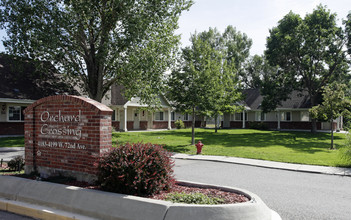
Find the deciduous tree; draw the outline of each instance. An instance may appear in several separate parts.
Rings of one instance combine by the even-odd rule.
[[[178,18],[183,10],[187,9],[192,5],[192,0],[101,0],[97,1],[91,0],[82,1],[78,0],[2,0],[0,4],[0,28],[6,29],[8,37],[4,42],[5,47],[10,53],[27,57],[32,59],[51,62],[58,70],[67,75],[80,86],[93,99],[100,101],[109,89],[112,84],[116,83],[125,86],[128,97],[135,95],[140,96],[142,101],[151,103],[154,94],[159,92],[162,76],[173,61],[173,53],[180,38],[173,33],[177,27]]]
[[[274,77],[271,83],[267,84],[268,88],[263,89],[264,101],[262,104],[264,111],[270,111],[275,109],[282,100],[286,100],[294,89],[298,90],[307,89],[312,106],[317,106],[317,97],[322,91],[323,86],[339,79],[341,75],[346,74],[348,67],[345,46],[346,42],[343,29],[336,25],[336,14],[331,13],[326,7],[319,5],[311,14],[307,14],[304,19],[298,15],[291,12],[278,22],[278,26],[270,30],[270,35],[267,39],[267,48],[265,55],[272,66],[279,65],[280,70]],[[316,132],[316,120],[312,119],[312,132]]]
[[[315,106],[311,109],[310,108],[310,113],[313,118],[318,118],[330,121],[331,131],[331,145],[330,149],[334,149],[333,140],[333,121],[339,117],[346,115],[350,115],[350,110],[351,102],[349,98],[345,97],[344,92],[346,85],[342,84],[332,83],[334,84],[328,85],[323,87],[323,100],[322,104]]]
[[[194,130],[196,114],[203,112],[209,113],[213,116],[217,116],[224,111],[234,111],[238,109],[234,106],[241,97],[241,95],[238,91],[239,87],[237,72],[235,65],[242,61],[234,62],[234,56],[230,59],[223,43],[227,41],[214,29],[197,34],[191,35],[192,46],[182,49],[182,58],[180,62],[179,68],[172,72],[168,79],[169,91],[169,97],[173,102],[176,109],[183,112],[190,111],[192,114],[192,144],[195,144],[195,130]]]

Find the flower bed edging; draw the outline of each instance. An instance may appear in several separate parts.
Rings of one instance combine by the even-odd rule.
[[[253,220],[251,219],[269,220],[278,219],[273,211],[269,209],[257,195],[247,191],[230,187],[226,187],[207,185],[197,183],[183,182],[185,184],[189,184],[199,186],[210,186],[241,193],[249,197],[250,201],[245,203],[218,205],[198,205],[182,204],[127,195],[86,189],[58,184],[31,180],[8,176],[0,176],[0,197],[6,199],[40,205],[99,219],[103,219],[158,220],[174,220],[178,219],[187,220],[193,220],[216,219],[221,220],[232,219]]]

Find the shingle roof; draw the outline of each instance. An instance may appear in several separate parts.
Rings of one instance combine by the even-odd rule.
[[[19,99],[24,99],[37,100],[49,96],[61,94],[79,95],[79,93],[66,81],[62,75],[58,73],[54,67],[48,63],[40,62],[42,63],[36,62],[38,64],[45,68],[45,71],[40,71],[35,64],[35,62],[29,60],[4,54],[0,54],[0,98]]]
[[[128,101],[123,95],[123,91],[124,87],[120,85],[113,84],[111,88],[111,105],[125,105]]]
[[[311,102],[308,96],[308,95],[307,91],[301,91],[303,92],[297,91],[293,91],[290,96],[290,99],[285,100],[287,101],[282,101],[281,105],[278,106],[277,109],[292,109],[307,108],[311,108]],[[261,102],[262,104],[263,97],[260,93],[259,89],[247,89],[242,92],[245,96],[245,102],[250,109],[253,110],[260,110]]]

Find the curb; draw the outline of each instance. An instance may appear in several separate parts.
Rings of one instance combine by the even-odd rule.
[[[27,203],[21,202],[2,199],[0,197],[0,210],[17,214],[21,215],[38,219],[45,219],[66,220],[74,220],[78,219],[85,220],[96,220],[96,219],[85,216],[79,215],[72,213],[62,211],[44,206],[35,205]]]
[[[173,203],[167,201],[157,200],[115,193],[111,193],[52,183],[25,179],[7,176],[0,176],[0,209],[11,212],[41,219],[57,219],[61,220],[82,219],[86,220],[101,219],[111,220],[113,219],[136,220],[177,220],[181,219],[186,220],[219,219],[224,220],[233,219],[250,220],[254,219],[267,220],[281,220],[280,216],[272,210],[255,194],[239,188],[212,185],[190,182],[182,182],[189,185],[218,188],[226,191],[239,192],[247,196],[251,201],[235,204],[209,205],[201,205]]]
[[[194,160],[206,161],[215,162],[229,163],[233,164],[246,165],[256,167],[260,167],[265,168],[282,170],[298,172],[310,173],[319,174],[336,175],[340,176],[351,177],[351,168],[337,167],[332,167],[312,165],[298,164],[269,161],[252,159],[231,157],[221,156],[203,155],[199,155],[179,154],[177,153],[172,156],[173,159]]]

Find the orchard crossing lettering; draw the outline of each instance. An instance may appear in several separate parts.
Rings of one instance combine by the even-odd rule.
[[[61,114],[61,110],[59,110],[58,114],[54,115],[50,114],[50,113],[51,112],[47,111],[42,112],[40,116],[40,120],[46,124],[42,125],[40,129],[40,133],[44,135],[51,135],[65,137],[69,137],[78,140],[80,140],[82,136],[82,131],[80,127],[73,128],[68,125],[62,125],[62,126],[55,124],[51,124],[49,123],[60,122],[64,123],[73,122],[77,122],[77,123],[81,121],[81,110],[79,110],[77,115],[65,115]]]

